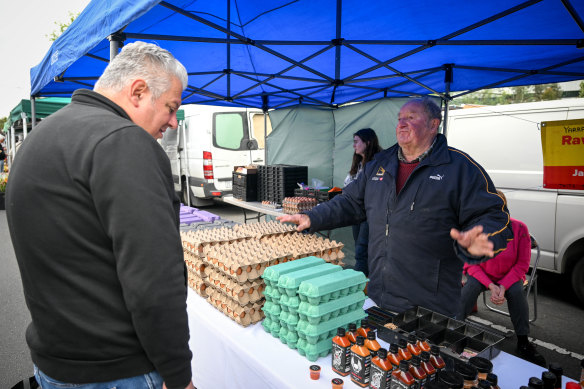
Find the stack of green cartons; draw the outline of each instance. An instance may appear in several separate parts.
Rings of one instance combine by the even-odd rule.
[[[363,292],[367,280],[363,273],[348,269],[344,270],[339,266],[324,263],[322,259],[314,257],[309,257],[267,268],[263,276],[266,283],[264,311],[266,318],[262,323],[265,330],[293,349],[297,348],[300,354],[313,361],[328,354],[332,347],[331,341],[338,327],[345,327],[350,323],[360,324],[361,319],[367,316],[362,307],[366,298]],[[303,259],[305,262],[292,266]]]

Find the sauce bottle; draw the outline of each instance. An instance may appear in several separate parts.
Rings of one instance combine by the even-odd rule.
[[[365,338],[361,336],[357,336],[356,344],[351,347],[351,380],[356,384],[362,387],[366,387],[369,385],[370,377],[370,373],[371,357],[369,349],[364,344]]]
[[[438,346],[434,345],[432,347],[431,345],[430,357],[430,361],[435,368],[437,372],[439,372],[443,370],[446,366],[445,362],[441,356],[440,355],[440,350]]]
[[[548,371],[543,371],[542,374],[541,381],[542,379],[544,389],[554,389],[556,378],[555,374],[552,373]]]
[[[549,371],[556,375],[556,378],[555,389],[562,389],[562,381],[563,369],[561,365],[557,363],[553,362],[549,364]]]
[[[407,342],[405,339],[401,339],[398,344],[398,354],[402,359],[403,360],[408,361],[411,359],[412,355],[408,349],[407,348]]]
[[[387,350],[381,347],[378,351],[377,356],[372,359],[371,366],[371,370],[370,389],[390,389],[391,377],[391,371],[393,370],[393,366],[387,358]]]
[[[424,370],[426,372],[427,378],[427,382],[434,380],[436,375],[436,370],[435,368],[430,361],[430,353],[423,350],[420,356],[421,362],[421,366]]]
[[[346,335],[349,340],[351,344],[351,346],[355,344],[356,343],[357,331],[357,327],[355,323],[350,323],[348,326],[348,330],[346,333]]]
[[[419,356],[422,350],[420,348],[417,344],[417,340],[415,335],[414,334],[410,334],[409,336],[408,334],[407,346],[408,352],[409,350],[413,357],[414,356]]]
[[[530,377],[528,383],[528,387],[534,389],[543,389],[543,381],[540,379],[536,377]]]
[[[388,355],[388,359],[396,368],[399,367],[399,363],[402,359],[400,355],[398,353],[398,345],[394,343],[390,345]]]
[[[422,351],[430,352],[431,348],[428,340],[422,337],[418,337],[417,340],[416,344],[421,350]]]
[[[491,362],[487,359],[479,357],[471,357],[468,362],[478,370],[478,379],[481,380],[486,380],[487,374],[492,372],[492,368],[493,368],[492,362]]]
[[[417,356],[412,356],[410,363],[409,371],[414,378],[417,384],[417,388],[422,388],[426,383],[427,379],[427,375],[424,370],[421,366],[421,359]]]
[[[341,375],[342,376],[347,376],[350,372],[351,366],[350,368],[351,355],[350,357],[351,348],[351,344],[345,333],[345,328],[339,327],[337,331],[337,335],[332,340],[332,370]]]
[[[367,336],[365,342],[365,346],[370,350],[372,359],[377,356],[378,351],[381,347],[377,340],[376,339],[376,333],[373,329],[367,333]]]
[[[483,379],[479,379],[478,385],[478,389],[491,389],[491,383]]]
[[[357,333],[358,336],[363,336],[365,339],[367,336],[367,334],[370,330],[368,320],[364,319],[361,322],[361,326],[358,328]]]
[[[392,387],[394,387],[394,383],[396,388],[404,389],[409,388],[416,389],[416,382],[415,380],[409,371],[408,361],[402,360],[399,365],[399,369],[394,370],[392,373]]]
[[[476,368],[471,365],[467,363],[457,363],[455,367],[455,371],[459,373],[463,377],[464,381],[464,388],[469,389],[474,386],[476,387],[478,384],[478,372]]]
[[[490,382],[492,388],[495,389],[500,389],[498,385],[498,377],[496,374],[492,373],[488,373],[486,379],[489,383]]]

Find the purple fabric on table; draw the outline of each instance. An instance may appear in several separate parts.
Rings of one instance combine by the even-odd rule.
[[[200,222],[205,221],[205,220],[195,215],[191,215],[189,216],[181,216],[180,221],[182,223],[184,223],[189,224],[195,222]]]
[[[205,221],[213,221],[218,220],[221,218],[220,217],[216,215],[206,211],[200,211],[200,210],[196,212],[195,211],[194,215],[199,217],[203,219]]]

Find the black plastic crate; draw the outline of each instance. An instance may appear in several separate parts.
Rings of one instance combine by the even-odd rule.
[[[239,199],[245,201],[257,201],[258,199],[257,187],[248,185],[244,186],[237,185],[233,185],[232,190],[234,198]]]
[[[233,185],[246,186],[254,186],[257,192],[257,190],[258,174],[245,174],[233,172],[232,177],[233,181]]]

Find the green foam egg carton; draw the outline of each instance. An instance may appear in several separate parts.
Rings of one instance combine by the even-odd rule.
[[[284,325],[282,325],[279,333],[279,337],[282,342],[282,343],[286,344],[292,349],[296,349],[298,340],[299,338],[297,333],[295,330],[291,330]]]
[[[309,267],[314,266],[325,263],[325,259],[314,257],[315,256],[310,256],[267,267],[264,271],[262,276],[267,286],[275,287],[277,285],[279,277],[282,275]]]
[[[266,296],[266,300],[270,299],[270,300],[275,302],[279,302],[281,295],[276,286],[266,286],[263,292],[264,296],[265,298]]]
[[[271,333],[274,337],[278,337],[279,335],[280,328],[281,328],[279,320],[276,317],[275,321],[274,318],[269,315],[266,315],[266,316],[262,322],[262,326],[266,332]]]
[[[298,295],[290,296],[283,294],[280,298],[279,302],[283,310],[293,312],[297,312],[299,306],[301,301]]]
[[[318,359],[327,356],[331,352],[332,346],[332,341],[328,339],[323,340],[314,344],[308,343],[306,339],[299,338],[296,345],[298,351],[301,355],[306,357],[309,361],[314,362]]]
[[[279,320],[285,324],[290,328],[296,329],[296,327],[300,318],[298,314],[296,313],[286,311],[282,311],[279,317]]]
[[[295,271],[287,274],[281,275],[278,281],[278,289],[283,296],[285,294],[291,297],[296,296],[299,286],[303,281],[333,273],[342,271],[342,267],[328,263],[325,263],[304,269]]]
[[[362,308],[367,296],[361,291],[335,299],[319,305],[313,305],[306,301],[301,302],[298,308],[299,319],[310,322],[308,324],[318,324],[347,313]]]
[[[266,301],[263,306],[262,309],[265,314],[273,315],[274,316],[279,316],[281,312],[281,308],[280,305],[272,302]]]
[[[310,304],[315,305],[323,303],[364,290],[368,280],[365,275],[361,272],[350,269],[346,269],[339,272],[329,274],[303,281],[299,286],[298,293],[302,301],[308,301]]]
[[[339,327],[347,327],[348,324],[353,323],[359,325],[361,320],[368,316],[361,308],[354,311],[349,312],[318,324],[311,324],[307,321],[303,320],[299,320],[296,328],[301,339],[306,339],[309,344],[315,344],[326,339],[332,340]]]

